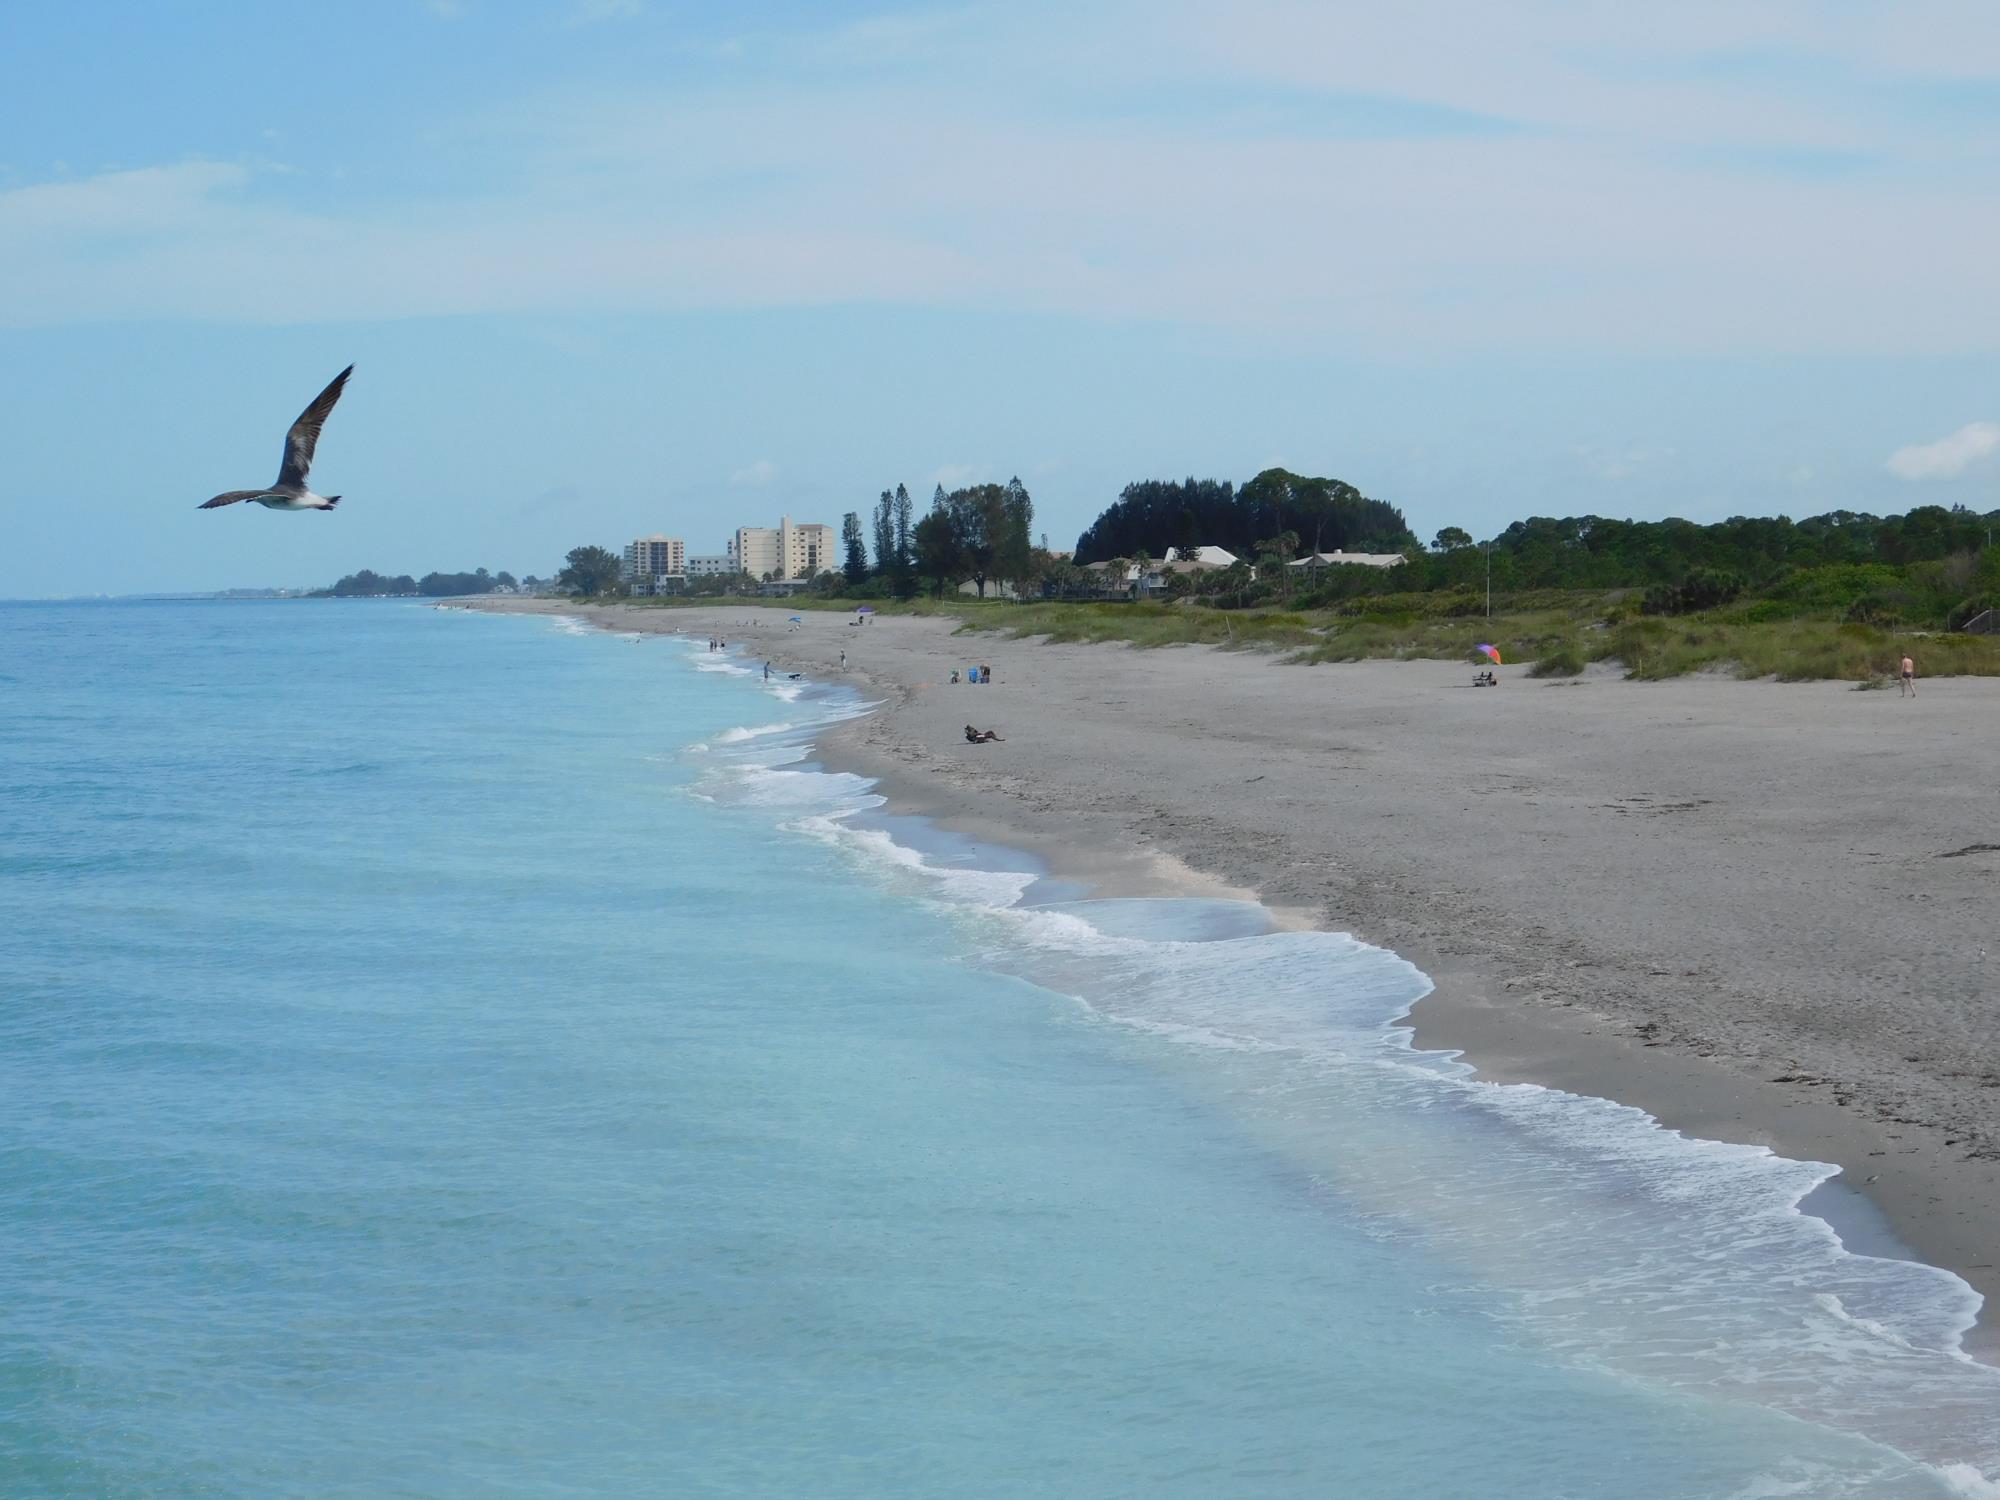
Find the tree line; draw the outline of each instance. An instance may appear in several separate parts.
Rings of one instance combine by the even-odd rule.
[[[1856,622],[1958,625],[1988,608],[2000,608],[2000,550],[1990,546],[2000,513],[1931,505],[1888,516],[1842,509],[1811,517],[1733,517],[1714,523],[1621,520],[1592,515],[1519,519],[1482,544],[1462,527],[1444,526],[1426,547],[1411,533],[1398,509],[1338,482],[1272,469],[1237,488],[1219,480],[1143,481],[1129,485],[1079,538],[1077,563],[1187,556],[1198,546],[1221,545],[1242,559],[1232,568],[1170,576],[1169,597],[1199,596],[1227,608],[1272,603],[1316,607],[1386,595],[1453,594],[1466,609],[1482,604],[1485,590],[1632,590],[1647,614],[1684,614],[1755,598],[1755,611],[1773,618],[1830,613]],[[1397,567],[1286,568],[1301,555],[1338,550],[1403,554]]]
[[[1855,622],[1956,627],[1988,608],[2000,608],[2000,550],[1991,546],[2000,512],[1978,513],[1964,507],[1923,506],[1892,517],[1842,509],[1796,521],[1789,517],[1735,517],[1704,525],[1678,518],[1640,522],[1591,516],[1518,520],[1482,544],[1460,527],[1443,527],[1427,547],[1405,549],[1406,563],[1393,569],[1337,568],[1319,573],[1301,603],[1325,606],[1390,594],[1456,596],[1455,608],[1476,609],[1489,586],[1500,595],[1534,590],[1633,591],[1644,613],[1675,616],[1739,603],[1756,618],[1836,617]],[[1244,602],[1259,602],[1254,589]]]
[[[1297,547],[1307,551],[1399,552],[1417,544],[1399,508],[1363,495],[1355,487],[1337,479],[1296,475],[1279,467],[1261,472],[1238,489],[1227,481],[1189,478],[1183,481],[1146,480],[1127,485],[1120,495],[1079,537],[1074,557],[1078,565],[1142,555],[1155,559],[1217,545],[1239,556],[1254,556],[1265,541],[1291,532]]]
[[[511,573],[504,571],[494,574],[483,567],[469,573],[428,573],[419,580],[407,574],[390,576],[366,569],[344,576],[329,588],[315,591],[310,597],[381,597],[396,596],[453,597],[488,593],[499,587],[513,588],[520,585]],[[537,582],[531,577],[525,581],[530,588]]]
[[[921,511],[904,484],[882,490],[872,511],[843,515],[841,565],[813,582],[819,591],[869,599],[941,595],[970,582],[983,597],[997,583],[1023,594],[1102,595],[1109,579],[1085,564],[1185,557],[1201,546],[1221,546],[1240,558],[1230,568],[1170,571],[1166,593],[1232,609],[1271,603],[1327,608],[1372,596],[1446,594],[1451,610],[1483,608],[1485,590],[1631,590],[1647,613],[1680,614],[1737,603],[1769,615],[1830,614],[1865,622],[1954,625],[2000,603],[2000,550],[1989,546],[2000,514],[1926,505],[1891,517],[1841,509],[1806,518],[1738,516],[1714,523],[1533,516],[1514,522],[1483,543],[1462,527],[1444,526],[1426,545],[1412,533],[1400,509],[1338,480],[1271,468],[1239,486],[1215,479],[1145,480],[1129,484],[1080,536],[1073,560],[1033,544],[1034,502],[1020,480],[935,490]],[[558,581],[573,593],[608,593],[620,587],[617,554],[595,547],[573,550]],[[1299,557],[1332,551],[1398,553],[1405,560],[1396,567],[1288,568]],[[735,589],[736,580],[690,580],[691,591]],[[408,577],[387,581],[390,592],[412,592]]]
[[[983,599],[990,584],[1006,583],[1025,593],[1053,562],[1047,552],[1032,545],[1033,501],[1018,476],[1004,484],[986,483],[947,491],[937,484],[927,511],[919,517],[905,485],[882,491],[866,528],[858,511],[843,516],[843,566],[827,583],[850,594],[909,598],[926,588],[937,596],[970,581]]]

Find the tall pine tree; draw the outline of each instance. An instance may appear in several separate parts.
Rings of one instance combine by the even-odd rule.
[[[872,514],[872,525],[876,571],[884,577],[893,577],[896,571],[897,551],[893,495],[890,490],[884,489]]]
[[[898,598],[912,597],[916,590],[916,545],[914,536],[913,507],[906,487],[899,483],[895,490],[893,503],[895,564],[891,576],[892,587]]]
[[[1014,584],[1018,592],[1024,592],[1033,570],[1032,541],[1033,503],[1021,480],[1016,476],[1009,481],[1004,494],[1004,526],[996,557],[996,571],[1000,577]]]
[[[843,570],[849,585],[858,586],[866,580],[869,570],[866,545],[858,512],[846,512],[843,518],[842,538],[843,542]]]

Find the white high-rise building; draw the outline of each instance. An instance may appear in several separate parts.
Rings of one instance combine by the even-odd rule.
[[[684,540],[657,534],[631,541],[624,551],[623,576],[633,588],[651,592],[662,580],[683,578],[686,573],[686,554]]]
[[[732,553],[719,554],[689,554],[686,560],[688,577],[707,577],[732,575],[738,571],[737,564]]]
[[[837,567],[835,529],[818,523],[795,523],[788,517],[783,517],[778,528],[739,527],[729,542],[729,554],[738,570],[759,581],[774,573],[779,579],[812,578]]]

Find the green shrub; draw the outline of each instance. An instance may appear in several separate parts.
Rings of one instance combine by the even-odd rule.
[[[1573,641],[1564,641],[1539,656],[1529,671],[1530,677],[1541,678],[1573,677],[1582,674],[1587,662],[1579,644]]]
[[[1771,591],[1771,598],[1799,606],[1797,613],[1835,615],[1843,613],[1864,595],[1896,588],[1904,581],[1898,569],[1884,564],[1836,564],[1801,570]]]
[[[1806,616],[1811,612],[1808,607],[1792,600],[1777,598],[1769,598],[1754,601],[1740,608],[1736,613],[1736,618],[1743,624],[1763,624],[1795,620]]]
[[[2000,595],[1977,595],[1963,600],[1950,611],[1946,618],[1946,628],[1955,631],[1962,630],[1975,618],[1986,611],[2000,606]]]
[[[1744,586],[1742,578],[1736,574],[1714,569],[1696,569],[1687,574],[1680,583],[1655,585],[1646,591],[1642,606],[1643,613],[1651,615],[1680,615],[1717,607],[1731,602],[1741,593]]]
[[[1893,624],[1920,621],[1927,613],[1921,599],[1907,589],[1891,588],[1865,594],[1850,605],[1843,618],[1848,624]]]

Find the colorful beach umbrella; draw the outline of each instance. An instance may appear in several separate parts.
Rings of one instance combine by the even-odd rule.
[[[1501,653],[1497,647],[1491,644],[1480,644],[1474,649],[1479,653],[1484,655],[1496,665],[1503,664]]]
[[[877,612],[873,606],[864,605],[856,607],[856,614],[871,614]]]
[[[788,618],[790,623],[802,623],[802,617],[796,615]]]

